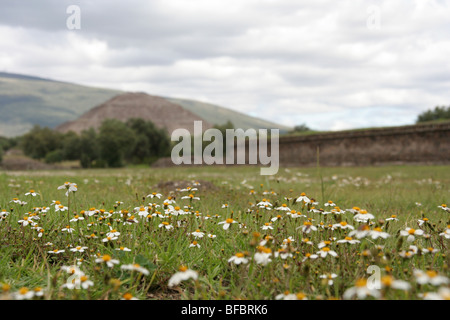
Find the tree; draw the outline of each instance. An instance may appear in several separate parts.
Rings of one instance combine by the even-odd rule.
[[[126,123],[127,127],[134,131],[136,142],[134,147],[127,156],[127,159],[137,163],[150,163],[156,158],[168,155],[170,150],[170,138],[166,130],[157,128],[153,122],[137,118],[131,118]]]
[[[63,160],[76,160],[80,159],[81,145],[81,140],[79,135],[72,131],[70,131],[63,136],[63,140],[61,154]]]
[[[450,105],[449,107],[441,106],[443,107],[437,106],[433,109],[435,110],[431,109],[426,111],[418,115],[416,122],[417,123],[425,122],[430,121],[439,121],[446,120],[450,119]]]
[[[136,144],[136,137],[134,131],[121,121],[114,119],[106,119],[100,127],[98,137],[98,142],[100,154],[100,159],[104,161],[108,167],[122,167],[124,164],[124,160],[127,154],[133,150]]]
[[[293,128],[292,132],[307,132],[312,130],[305,124],[299,124],[301,125],[297,125]]]
[[[23,136],[21,140],[23,150],[25,154],[35,159],[43,159],[50,152],[62,148],[62,134],[51,129],[47,127],[41,128],[38,124],[32,128],[32,130]]]
[[[97,135],[96,131],[92,128],[82,131],[79,140],[80,146],[79,157],[80,163],[83,168],[89,168],[93,166],[93,162],[99,159],[99,155],[100,153],[98,145]]]

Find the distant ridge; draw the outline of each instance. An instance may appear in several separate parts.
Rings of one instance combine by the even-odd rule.
[[[232,110],[216,105],[208,103],[185,99],[175,98],[166,98],[167,100],[180,105],[184,108],[202,117],[211,123],[221,125],[225,124],[228,120],[232,122],[235,128],[240,128],[246,130],[250,128],[257,129],[279,129],[281,133],[286,133],[292,129],[292,128],[254,117],[244,114],[244,113]]]
[[[54,82],[58,82],[60,81],[56,81],[39,77],[35,76],[8,73],[4,72],[0,72],[0,78],[5,78],[18,79],[29,80],[48,81]]]
[[[27,132],[35,125],[46,127],[55,128],[68,121],[73,121],[94,107],[99,105],[116,96],[124,93],[124,91],[92,87],[48,79],[36,76],[0,72],[0,136],[12,137],[21,135]],[[223,124],[230,120],[236,128],[246,129],[251,128],[259,129],[264,128],[279,128],[282,134],[291,128],[226,108],[211,104],[193,100],[167,97],[159,97],[179,106],[195,115],[211,125],[218,124]]]

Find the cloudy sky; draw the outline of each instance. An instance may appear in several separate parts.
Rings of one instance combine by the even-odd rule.
[[[46,0],[34,1],[1,0],[0,5],[0,71],[26,74],[87,85],[131,91],[142,91],[156,95],[195,99],[216,104],[290,126],[304,123],[316,130],[336,130],[365,127],[413,124],[419,113],[437,105],[450,105],[450,1],[428,0],[368,0],[314,0],[310,1],[288,0],[134,0],[120,1],[106,0],[84,1]],[[80,10],[79,29],[73,11],[67,12],[69,5],[77,5]]]

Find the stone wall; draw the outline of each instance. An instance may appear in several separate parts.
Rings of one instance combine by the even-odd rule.
[[[442,123],[438,124],[428,124],[365,130],[335,132],[312,135],[280,138],[279,150],[281,166],[309,166],[316,165],[318,153],[321,166],[354,166],[396,164],[450,164],[450,123]]]
[[[281,167],[296,166],[316,166],[318,158],[321,166],[358,166],[400,164],[450,164],[450,122],[445,123],[425,124],[407,126],[323,133],[319,134],[285,137],[279,137],[279,159]],[[170,158],[165,158],[157,161],[153,167],[161,167],[174,166]],[[248,146],[246,156],[248,164]]]

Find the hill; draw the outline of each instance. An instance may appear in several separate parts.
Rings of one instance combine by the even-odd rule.
[[[35,124],[54,128],[68,121],[73,121],[89,110],[120,94],[124,91],[90,87],[31,76],[0,72],[0,136],[16,136],[26,133]],[[290,129],[271,122],[253,117],[218,106],[197,101],[185,99],[165,98],[172,103],[177,104],[211,124],[222,124],[229,120],[233,122],[236,128],[246,129],[250,128],[278,128],[283,132]]]
[[[119,91],[89,87],[34,77],[3,73],[0,73],[0,136],[5,136],[9,137],[24,134],[36,124],[53,128],[68,120],[75,119],[82,114],[94,106],[103,102],[122,92]]]
[[[292,129],[291,127],[276,124],[272,122],[250,116],[240,112],[235,111],[219,106],[213,104],[184,99],[174,98],[165,98],[172,102],[180,105],[184,108],[200,116],[210,123],[221,125],[225,124],[228,120],[232,122],[235,128],[240,128],[245,130],[250,128],[259,129],[279,129],[281,133],[285,133]]]
[[[180,128],[188,129],[192,134],[194,121],[203,121],[203,129],[207,129],[213,127],[208,122],[189,111],[182,108],[180,105],[172,103],[163,98],[149,95],[145,93],[123,93],[112,98],[88,111],[76,120],[64,123],[55,128],[58,132],[64,132],[73,131],[78,133],[89,128],[98,128],[105,119],[116,119],[124,121],[130,118],[139,118],[152,121],[157,127],[167,129],[169,134],[174,130]]]

